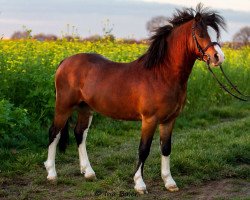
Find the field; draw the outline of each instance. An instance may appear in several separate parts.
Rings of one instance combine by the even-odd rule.
[[[87,140],[87,148],[90,160],[97,176],[97,180],[88,183],[81,174],[79,169],[77,148],[72,133],[75,121],[75,115],[71,120],[70,145],[65,154],[57,153],[56,164],[58,175],[58,181],[53,184],[46,182],[46,172],[43,165],[47,155],[48,131],[53,116],[54,100],[54,73],[61,60],[70,55],[81,52],[94,52],[99,53],[114,61],[123,62],[129,62],[139,57],[147,48],[147,44],[127,44],[120,41],[113,41],[103,40],[95,42],[68,42],[63,40],[54,42],[41,42],[29,39],[17,41],[0,41],[0,188],[0,199],[104,199],[117,198],[124,193],[124,199],[158,199],[167,198],[184,199],[208,197],[220,199],[248,199],[250,195],[249,189],[250,185],[250,103],[241,102],[226,94],[217,84],[202,62],[196,62],[189,81],[188,90],[188,98],[185,109],[178,119],[173,133],[173,150],[171,156],[171,164],[172,174],[181,190],[178,194],[170,194],[164,190],[163,182],[160,177],[160,161],[159,138],[158,131],[155,135],[150,155],[145,164],[144,178],[150,194],[139,197],[134,193],[133,173],[135,169],[137,158],[137,153],[140,137],[140,123],[134,122],[117,121],[95,114],[93,120]],[[226,57],[223,67],[230,78],[244,93],[250,94],[250,46],[235,51],[224,46],[223,50]],[[214,68],[215,73],[223,80],[218,69]]]

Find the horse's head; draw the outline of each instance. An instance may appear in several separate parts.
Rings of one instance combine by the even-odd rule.
[[[211,27],[215,31],[217,36],[217,40],[219,39],[220,35],[220,31],[219,27],[221,27],[225,29],[225,23],[223,18],[215,12],[211,12],[201,13],[198,11],[195,16],[193,21],[192,28],[192,36],[194,41],[195,47],[195,53],[198,58],[199,59],[204,61],[214,66],[218,66],[219,65],[224,61],[225,57],[223,52],[222,51],[218,42],[212,42],[210,36],[208,32],[208,27]]]
[[[146,53],[139,59],[143,61],[143,65],[148,69],[165,64],[166,58],[167,56],[167,60],[174,60],[175,57],[177,61],[184,60],[179,57],[183,56],[187,56],[189,60],[195,61],[195,57],[215,66],[220,65],[224,60],[224,55],[220,47],[219,43],[215,42],[211,42],[211,39],[208,33],[208,27],[210,27],[215,31],[217,36],[217,41],[220,37],[220,28],[225,29],[226,24],[225,23],[223,17],[219,15],[216,11],[211,10],[200,3],[197,5],[196,9],[190,8],[176,9],[176,11],[170,19],[168,20],[170,24],[160,27],[155,30],[155,34],[149,39],[151,43]]]

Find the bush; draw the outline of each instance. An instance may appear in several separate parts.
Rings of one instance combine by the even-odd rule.
[[[24,134],[27,130],[27,129],[30,125],[30,121],[28,115],[27,110],[22,108],[16,107],[8,101],[6,100],[1,100],[0,103],[0,142],[1,140],[0,144],[2,147],[3,143],[13,145],[18,144],[18,140],[20,140],[27,139]]]

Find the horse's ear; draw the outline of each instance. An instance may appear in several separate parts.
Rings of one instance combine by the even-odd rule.
[[[202,17],[200,13],[198,12],[195,16],[195,20],[196,22],[200,22]]]

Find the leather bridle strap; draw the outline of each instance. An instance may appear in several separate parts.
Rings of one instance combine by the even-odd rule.
[[[192,30],[192,36],[195,42],[197,48],[199,52],[202,56],[202,58],[198,57],[199,60],[203,60],[204,54],[204,52],[202,48],[199,44],[195,34],[195,26],[193,23]]]
[[[203,50],[204,54],[206,52],[209,47],[217,45],[220,47],[221,47],[219,43],[217,42],[212,42],[208,44]]]

